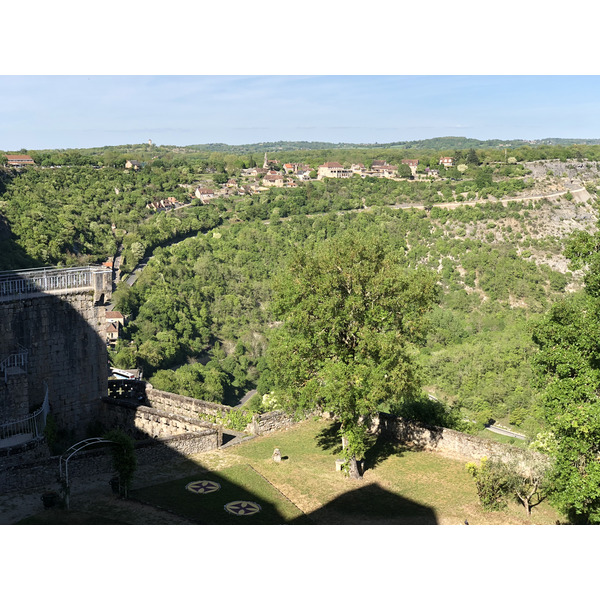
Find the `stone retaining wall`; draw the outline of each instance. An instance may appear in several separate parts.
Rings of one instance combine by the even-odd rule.
[[[59,427],[75,431],[80,435],[85,433],[86,426],[96,418],[98,406],[97,399],[107,394],[108,369],[105,336],[105,307],[94,304],[93,291],[57,295],[42,294],[38,297],[26,297],[21,300],[6,301],[0,304],[0,358],[10,355],[19,344],[28,350],[27,378],[27,390],[28,402],[18,409],[24,414],[15,414],[15,407],[9,403],[0,407],[0,422],[24,417],[43,401],[46,383],[48,387],[51,412]]]
[[[373,425],[373,430],[378,432],[385,437],[407,445],[425,450],[436,451],[449,457],[465,460],[479,460],[484,457],[492,458],[504,462],[516,462],[517,466],[524,469],[534,460],[549,462],[549,458],[544,455],[525,449],[476,437],[472,435],[441,427],[427,427],[381,412]]]
[[[244,430],[254,435],[260,435],[291,426],[296,422],[294,418],[283,411],[275,411],[258,415],[253,415],[252,424],[251,422]]]
[[[168,413],[186,417],[188,418],[197,419],[199,414],[208,415],[212,417],[223,417],[234,409],[228,406],[204,401],[176,394],[155,389],[149,384],[146,385],[146,396],[150,406]]]
[[[155,389],[149,383],[146,388],[146,396],[151,407],[161,410],[168,414],[197,420],[199,415],[206,415],[212,418],[224,418],[230,413],[239,410],[225,405],[207,402],[176,394]],[[275,411],[258,415],[253,415],[252,422],[244,430],[254,435],[259,435],[290,426],[295,422],[294,418],[281,411]]]
[[[200,420],[172,412],[168,412],[152,407],[145,406],[128,400],[119,400],[112,398],[102,398],[103,408],[101,418],[103,425],[109,429],[119,428],[138,440],[149,436],[162,439],[187,433],[201,432],[210,429],[216,431],[219,447],[222,442],[222,428],[214,423]]]
[[[6,447],[0,449],[0,469],[17,465],[48,457],[50,456],[50,451],[48,445],[43,438],[38,440],[31,440],[15,446]]]
[[[209,429],[157,440],[153,439],[142,440],[135,443],[135,451],[139,466],[151,465],[173,459],[177,455],[183,457],[217,449],[220,443],[218,431]],[[59,491],[58,479],[60,467],[60,457],[54,456],[25,464],[14,465],[0,470],[0,493],[22,492],[28,489],[47,487]],[[83,451],[70,459],[68,465],[71,487],[76,485],[78,477],[88,477],[93,476],[106,477],[107,484],[113,473],[112,458],[107,448]]]

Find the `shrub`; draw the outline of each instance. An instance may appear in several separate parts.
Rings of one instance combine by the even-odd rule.
[[[227,429],[231,429],[235,431],[243,431],[247,425],[251,423],[253,417],[252,413],[246,412],[247,411],[231,410],[223,419],[223,424]]]
[[[113,430],[105,435],[105,439],[115,442],[111,447],[111,452],[113,459],[113,467],[118,474],[120,491],[126,497],[130,485],[135,471],[137,467],[137,460],[135,454],[133,439],[121,430]]]
[[[506,497],[510,491],[509,488],[508,475],[503,465],[496,461],[483,457],[478,467],[475,463],[468,463],[465,468],[474,477],[479,499],[485,510],[494,511],[501,510],[506,507]]]

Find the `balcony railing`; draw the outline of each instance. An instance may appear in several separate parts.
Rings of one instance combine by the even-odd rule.
[[[45,394],[43,403],[40,409],[24,418],[8,422],[0,425],[0,440],[5,440],[8,438],[19,436],[26,436],[30,439],[35,440],[43,439],[44,431],[49,410],[49,399],[48,388],[45,383]]]
[[[108,271],[106,267],[89,266],[87,267],[56,269],[52,268],[46,268],[18,271],[8,271],[0,272],[0,301],[23,297],[29,295],[41,293],[50,293],[58,291],[94,289],[94,274]]]
[[[1,361],[0,362],[0,374],[4,376],[4,380],[7,381],[11,368],[18,368],[27,371],[28,350],[19,345],[18,351],[8,356]]]

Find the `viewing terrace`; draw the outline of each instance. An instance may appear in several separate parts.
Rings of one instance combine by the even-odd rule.
[[[46,267],[37,269],[0,272],[0,302],[6,302],[49,294],[64,294],[94,291],[94,302],[103,302],[109,298],[112,291],[112,270],[101,266],[87,266],[72,268],[50,268]]]

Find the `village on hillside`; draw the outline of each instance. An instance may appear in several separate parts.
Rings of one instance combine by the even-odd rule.
[[[424,173],[418,174],[417,169],[420,162],[416,159],[402,159],[401,164],[406,165],[404,173],[400,176],[398,166],[388,164],[385,160],[373,160],[370,169],[361,163],[353,164],[348,169],[338,162],[324,162],[315,171],[308,164],[298,163],[282,163],[275,159],[268,159],[265,152],[263,167],[242,168],[239,179],[230,178],[227,182],[216,188],[201,186],[196,187],[192,196],[200,200],[202,204],[210,204],[211,200],[221,197],[244,196],[256,195],[269,190],[269,188],[293,188],[298,186],[298,182],[305,182],[330,178],[349,178],[357,175],[363,178],[370,177],[400,180],[408,178],[423,179],[430,177],[438,178],[440,174],[438,170],[426,168]],[[165,201],[149,204],[148,208],[155,210],[168,210],[177,206],[172,197]],[[453,166],[453,157],[440,157],[439,164],[444,167],[449,168]]]
[[[263,166],[241,169],[239,177],[231,177],[224,183],[209,187],[206,183],[195,186],[184,186],[192,189],[189,195],[191,203],[196,199],[205,206],[215,199],[258,195],[272,188],[293,188],[298,186],[298,182],[318,181],[329,178],[343,179],[355,176],[394,179],[394,180],[440,178],[440,171],[426,167],[423,172],[418,172],[419,159],[403,159],[400,167],[388,164],[386,160],[373,160],[370,168],[361,163],[352,164],[348,169],[338,162],[324,162],[315,171],[310,165],[301,163],[282,163],[276,159],[269,159],[265,152]],[[173,196],[155,200],[146,205],[147,209],[154,212],[169,211],[186,205]],[[23,154],[5,154],[6,164],[11,167],[16,168],[35,166],[35,162],[31,156]],[[138,171],[144,167],[144,163],[136,160],[126,160],[124,168],[128,171]],[[446,168],[452,168],[453,157],[440,157],[439,165]]]

